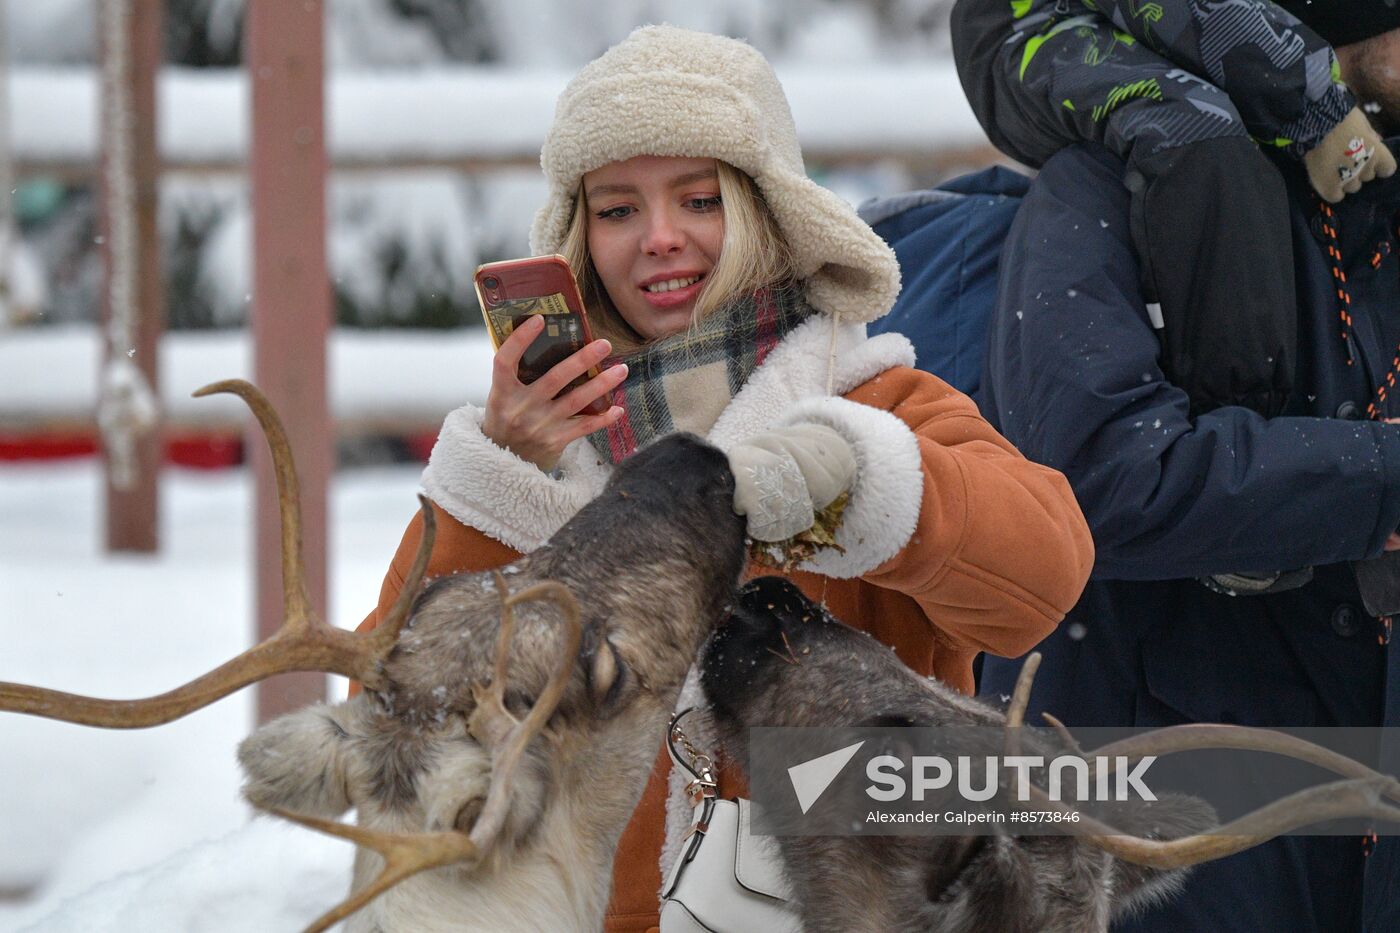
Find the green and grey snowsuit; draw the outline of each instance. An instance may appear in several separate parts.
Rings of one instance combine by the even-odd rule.
[[[1249,135],[1263,145],[1288,149],[1299,156],[1317,144],[1355,105],[1340,79],[1332,47],[1279,6],[1256,0],[963,0],[955,13],[959,71],[975,112],[997,146],[1022,162],[1037,166],[1068,143],[1096,140],[1127,160],[1202,140]]]

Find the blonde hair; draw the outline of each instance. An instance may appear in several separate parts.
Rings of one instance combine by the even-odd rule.
[[[792,251],[752,177],[721,160],[716,160],[718,184],[725,227],[720,254],[698,297],[691,326],[731,300],[794,277]],[[589,213],[583,185],[580,180],[570,221],[559,250],[573,269],[596,336],[609,339],[617,353],[636,349],[645,343],[616,310],[596,272],[587,245]]]

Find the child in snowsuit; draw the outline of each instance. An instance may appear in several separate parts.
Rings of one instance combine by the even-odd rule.
[[[1329,43],[1346,44],[1364,4],[1310,4],[1302,0],[1160,0],[959,0],[953,15],[954,52],[964,89],[988,137],[1006,154],[1037,168],[1063,146],[1086,139],[1104,145],[1128,162],[1124,182],[1132,192],[1130,232],[1139,258],[1149,315],[1163,342],[1163,369],[1189,394],[1194,412],[1236,403],[1268,415],[1277,415],[1291,386],[1296,324],[1289,225],[1283,180],[1259,149],[1271,149],[1304,161],[1317,194],[1333,204],[1371,178],[1393,174],[1396,162],[1338,77],[1337,61]]]

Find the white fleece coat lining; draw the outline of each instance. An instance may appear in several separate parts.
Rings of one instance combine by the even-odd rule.
[[[824,396],[829,318],[819,315],[798,326],[775,348],[721,414],[706,438],[724,451],[762,431],[804,420],[829,425],[851,444],[859,467],[837,542],[846,552],[827,551],[801,568],[839,578],[854,578],[880,565],[904,547],[917,521],[922,493],[922,469],[917,441],[908,427],[894,415],[838,397],[892,367],[913,365],[913,350],[907,339],[894,333],[867,339],[863,324],[838,324],[833,376],[834,396]],[[453,517],[526,554],[544,543],[603,487],[612,470],[585,439],[576,440],[563,451],[557,479],[490,441],[480,430],[485,410],[469,404],[448,414],[423,476],[423,491]]]

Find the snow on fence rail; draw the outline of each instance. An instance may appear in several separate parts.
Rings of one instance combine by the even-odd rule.
[[[568,73],[457,67],[409,71],[335,72],[327,78],[327,129],[331,163],[338,169],[444,166],[466,169],[537,163],[538,151]],[[921,66],[779,67],[808,160],[817,164],[894,157],[913,164],[936,164],[986,150],[989,144],[966,103],[951,60]],[[181,171],[242,171],[248,145],[248,84],[243,70],[165,68],[158,83],[158,145],[166,168]],[[94,70],[21,67],[10,72],[13,153],[20,173],[91,174],[98,152],[98,89]]]
[[[482,403],[489,389],[492,350],[483,328],[446,331],[333,330],[329,344],[329,389],[332,412],[341,433],[436,431],[446,413],[466,402]],[[0,330],[0,432],[40,432],[57,428],[94,430],[101,341],[99,331],[90,325]],[[251,338],[248,331],[168,331],[162,338],[159,365],[160,390],[167,426],[182,429],[238,429],[244,424],[247,409],[232,396],[191,399],[190,392],[204,384],[230,377],[252,378]]]

